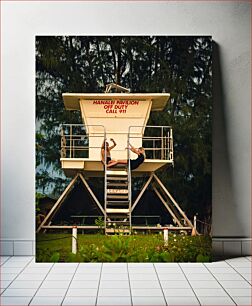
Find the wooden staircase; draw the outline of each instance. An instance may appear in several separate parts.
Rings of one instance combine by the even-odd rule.
[[[106,214],[105,231],[106,234],[114,234],[119,233],[126,234],[130,234],[131,223],[130,212],[130,190],[129,177],[127,167],[123,166],[124,167],[114,167],[105,171],[105,210]]]

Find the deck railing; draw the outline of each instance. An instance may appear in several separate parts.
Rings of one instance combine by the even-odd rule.
[[[137,139],[142,139],[142,146],[145,150],[146,158],[149,159],[170,160],[169,161],[173,162],[173,132],[171,126],[130,126],[128,134],[128,142],[130,143]],[[144,134],[143,136],[138,133],[140,129],[144,129]]]
[[[72,124],[63,124],[61,128],[61,158],[89,158],[89,148],[100,149],[103,141],[106,137],[106,131],[104,125],[94,125]],[[92,134],[92,138],[96,138],[96,137],[101,139],[101,145],[94,147],[89,146],[89,136],[88,129],[92,127],[93,128],[95,127],[98,131],[94,134]]]
[[[173,137],[172,128],[169,126],[130,126],[128,132],[128,142],[130,143],[137,139],[141,139],[142,146],[145,148],[146,158],[151,159],[168,160],[173,163]],[[89,143],[90,137],[96,137],[101,139],[101,145],[106,136],[106,131],[103,125],[95,125],[89,126],[81,124],[63,124],[61,130],[61,158],[89,158],[89,150],[91,148],[100,150],[101,146],[91,147]],[[96,127],[96,132],[90,136],[88,131],[90,127]],[[144,135],[140,132],[144,129]]]

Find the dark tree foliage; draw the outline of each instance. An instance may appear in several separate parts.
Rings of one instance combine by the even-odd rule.
[[[114,82],[131,89],[131,92],[169,92],[171,96],[170,101],[163,112],[153,112],[148,123],[152,125],[172,125],[174,132],[174,169],[168,168],[158,174],[180,204],[191,215],[198,212],[202,219],[211,215],[211,161],[212,139],[211,135],[212,115],[212,42],[211,37],[180,36],[175,37],[153,36],[105,36],[37,36],[36,41],[36,108],[37,130],[36,136],[37,168],[37,190],[56,195],[63,191],[68,181],[64,176],[60,168],[60,125],[64,123],[81,123],[80,113],[65,111],[62,99],[62,92],[104,92],[106,84]]]

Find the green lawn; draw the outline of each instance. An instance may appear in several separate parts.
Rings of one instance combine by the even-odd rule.
[[[78,234],[78,251],[76,255],[71,253],[71,243],[72,241],[71,234],[54,234],[38,234],[36,240],[36,258],[37,262],[122,262],[194,262],[211,261],[212,253],[211,238],[206,236],[197,236],[193,237],[175,234],[169,234],[169,241],[168,246],[164,246],[163,236],[159,234],[133,235],[129,236],[108,236],[96,234]]]

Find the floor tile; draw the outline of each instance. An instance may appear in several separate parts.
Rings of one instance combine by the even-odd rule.
[[[1,265],[1,274],[18,274],[24,269],[20,267],[12,267],[14,268],[10,267],[6,267],[6,269],[3,265],[3,268]]]
[[[160,288],[154,289],[146,288],[142,289],[138,288],[131,288],[131,292],[132,296],[141,296],[139,297],[144,296],[148,297],[150,296],[154,297],[155,296],[163,296],[162,290]]]
[[[237,305],[251,306],[252,304],[252,298],[250,297],[233,297],[233,299]]]
[[[129,281],[101,281],[99,285],[100,290],[102,288],[129,288]],[[98,287],[98,283],[97,281],[97,285]]]
[[[53,267],[53,269],[57,270],[56,269],[62,270],[62,264],[64,267],[64,269],[76,269],[79,265],[79,263],[63,263],[65,264],[59,263],[55,263]]]
[[[106,297],[111,296],[117,297],[118,296],[122,296],[127,297],[125,296],[130,296],[130,292],[129,288],[116,288],[110,287],[112,288],[100,288],[98,292],[98,296],[102,297],[102,296]]]
[[[243,262],[229,262],[229,265],[233,267],[234,268],[248,268],[251,272],[252,264],[252,263],[248,261],[243,261],[245,262],[241,261]]]
[[[208,269],[202,266],[203,267],[182,267],[183,272],[186,274],[193,274],[198,273],[196,274],[203,273],[209,273]]]
[[[213,267],[211,268],[216,267],[221,267],[225,268],[226,267],[230,267],[230,266],[227,262],[223,261],[217,261],[219,262],[204,263],[204,266],[208,268],[209,267]]]
[[[98,288],[88,288],[82,289],[84,288],[79,289],[72,288],[68,289],[68,290],[66,295],[69,296],[97,296],[97,294]]]
[[[75,305],[82,306],[92,306],[96,304],[96,298],[95,296],[91,297],[79,296],[81,297],[72,297],[66,296],[62,304],[63,305],[70,305],[77,306]]]
[[[251,292],[251,288],[226,288],[226,290],[230,296],[251,296],[252,290]]]
[[[29,305],[29,303],[32,298],[32,296],[28,297],[30,296],[23,297],[17,296],[19,297],[1,297],[1,306],[7,305],[12,306],[20,305],[22,306]]]
[[[30,274],[22,273],[15,279],[20,281],[23,280],[43,280],[45,277],[45,275],[41,274]]]
[[[50,273],[53,274],[74,274],[75,272],[75,268],[73,269],[71,268],[69,269],[70,268],[66,269],[68,268],[64,269],[66,268],[62,269],[58,269],[60,268],[55,269],[51,268]]]
[[[103,270],[105,268],[122,268],[126,267],[127,269],[128,265],[127,263],[103,263],[102,266]]]
[[[183,272],[179,266],[172,266],[170,267],[158,267],[156,268],[156,272],[159,274],[174,273],[183,273]]]
[[[190,285],[191,283],[192,288],[221,288],[221,286],[218,282],[214,280],[214,281],[212,280],[208,281],[194,280],[190,280]]]
[[[143,281],[134,280],[130,281],[130,287],[133,288],[145,289],[149,288],[152,289],[156,289],[160,288],[160,285],[158,281],[157,280],[155,281]]]
[[[56,296],[54,297],[60,296],[64,296],[67,290],[66,288],[52,288],[48,289],[50,288],[43,289],[45,288],[40,288],[36,294],[36,296],[42,296],[49,297]]]
[[[163,262],[159,262],[161,263],[155,263],[153,264],[155,268],[164,268],[179,267],[180,269],[179,263],[173,262],[167,262],[169,263]]]
[[[16,261],[24,262],[28,262],[32,260],[33,260],[34,257],[32,256],[14,256],[9,259],[10,262],[18,262]]]
[[[246,280],[251,284],[252,284],[252,277],[250,273],[248,274],[242,274],[242,277]]]
[[[61,281],[62,279],[65,280],[71,280],[73,276],[73,274],[62,274],[54,273],[50,273],[46,276],[46,280],[48,280]]]
[[[17,280],[13,281],[9,287],[11,289],[21,289],[38,288],[40,285],[42,281],[33,281],[35,280],[29,281],[20,281]]]
[[[137,268],[139,267],[130,267],[132,268],[128,268],[129,273],[137,274],[141,273],[139,274],[147,274],[156,273],[155,269],[153,268],[155,267],[140,268],[142,267]]]
[[[74,273],[77,274],[91,274],[95,273],[96,274],[100,274],[101,272],[101,268],[97,267],[99,268],[77,268],[76,272]]]
[[[0,282],[1,288],[7,288],[12,282],[12,280],[2,280],[1,278]]]
[[[221,288],[194,288],[194,291],[197,297],[202,296],[208,297],[206,296],[215,297],[227,296],[227,293]]]
[[[179,274],[181,273],[170,273],[168,274],[158,274],[158,277],[160,281],[167,280],[174,280],[178,281],[179,280],[184,280],[185,282],[186,278],[185,276],[183,273]]]
[[[234,281],[221,280],[219,281],[221,285],[225,288],[251,288],[251,286],[248,282],[244,280],[245,281],[238,281],[234,280]]]
[[[249,267],[234,267],[235,271],[241,274],[246,273],[250,273],[251,275],[251,268]]]
[[[42,274],[44,275],[48,273],[50,269],[51,268],[38,268],[28,267],[24,269],[22,273],[31,274],[29,273],[36,274]]]
[[[27,269],[28,267],[35,268],[50,268],[55,264],[53,263],[37,263],[33,261],[32,261],[27,265]]]
[[[128,266],[124,266],[122,267],[118,267],[120,268],[114,267],[108,267],[104,268],[103,266],[102,271],[103,274],[110,273],[110,274],[115,273],[126,273],[128,272],[127,267]]]
[[[202,306],[207,305],[211,306],[215,305],[218,306],[222,305],[222,306],[226,305],[230,306],[231,305],[235,305],[235,304],[230,297],[226,296],[227,297],[198,297],[199,300]]]
[[[215,274],[215,278],[218,280],[233,280],[242,281],[244,280],[242,276],[237,273],[228,274],[222,273],[224,274]]]
[[[212,274],[228,274],[232,273],[231,274],[236,272],[233,268],[229,267],[208,267],[208,268]]]
[[[163,289],[164,295],[167,296],[173,296],[177,297],[179,296],[183,297],[184,295],[184,297],[189,296],[195,296],[194,291],[193,293],[192,289],[184,288],[173,288],[169,289]]]
[[[150,305],[151,306],[156,305],[161,306],[166,305],[166,303],[164,297],[159,296],[155,297],[149,297],[151,296],[145,297],[146,296],[141,297],[137,296],[133,296],[132,298],[133,304],[135,306],[146,306]]]
[[[154,274],[144,274],[136,273],[138,274],[133,273],[129,273],[129,276],[130,280],[157,280],[157,275],[153,273]]]
[[[178,306],[184,305],[182,306],[186,305],[191,306],[196,305],[200,305],[200,304],[197,298],[192,296],[188,297],[176,297],[166,296],[166,300],[168,305],[180,305]]]
[[[97,280],[83,280],[85,281],[81,280],[73,280],[70,285],[70,288],[74,288],[76,289],[80,288],[78,289],[85,288],[89,289],[92,288],[98,288],[99,281]],[[118,284],[122,283],[120,282],[114,282]]]
[[[12,274],[14,273],[6,274],[8,273],[2,274],[1,272],[1,280],[14,280],[17,276],[17,274]]]
[[[32,300],[30,304],[31,306],[33,305],[37,305],[41,306],[44,305],[46,306],[51,305],[55,306],[56,305],[61,305],[63,298],[63,296],[52,297],[50,296],[35,296]]]
[[[12,257],[6,256],[0,256],[0,264],[2,264],[11,258]]]
[[[19,261],[13,262],[8,261],[4,263],[3,264],[1,267],[1,271],[3,267],[6,268],[25,268],[27,265],[27,263],[22,261]]]
[[[188,281],[184,280],[178,281],[180,280],[162,280],[161,282],[160,280],[162,288],[168,288],[166,289],[173,288],[190,288],[190,283],[189,285]]]
[[[229,263],[238,262],[247,262],[247,258],[245,257],[237,257],[233,258],[227,259],[225,261]]]
[[[73,280],[73,281],[82,280],[86,280],[86,281],[90,280],[94,281],[95,280],[99,280],[100,276],[99,274],[93,274],[89,273],[91,274],[75,274]]]
[[[182,267],[203,267],[204,265],[204,263],[200,263],[199,261],[199,263],[195,262],[182,262],[177,264]]]
[[[118,273],[114,274],[102,274],[101,276],[101,280],[105,281],[103,280],[117,281],[115,280],[119,281],[124,280],[124,281],[128,280],[128,274],[124,273],[125,274]]]
[[[132,305],[131,302],[131,298],[129,297],[113,297],[115,296],[109,297],[99,296],[97,300],[97,306],[107,305],[109,306],[113,305],[118,306],[122,305],[123,306],[128,306]]]
[[[41,289],[52,289],[50,288],[57,289],[61,289],[68,288],[70,283],[70,280],[66,281],[60,280],[62,281],[52,281],[46,280],[48,281],[44,281],[41,286]]]
[[[139,262],[141,263],[128,263],[128,268],[131,269],[129,268],[134,268],[134,267],[136,268],[147,269],[151,267],[152,269],[154,266],[154,264],[152,263],[143,263]]]
[[[204,273],[201,273],[197,274],[187,274],[186,276],[189,281],[194,280],[199,280],[204,281],[215,280],[214,276],[209,273],[208,274]]]
[[[7,296],[12,297],[16,296],[20,297],[27,296],[33,296],[35,293],[37,289],[35,288],[18,289],[11,289],[7,288],[3,293],[2,296]]]

